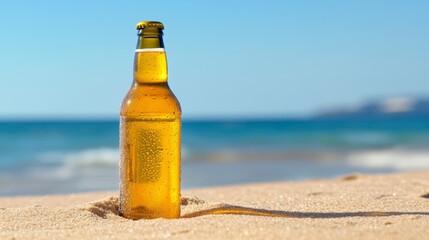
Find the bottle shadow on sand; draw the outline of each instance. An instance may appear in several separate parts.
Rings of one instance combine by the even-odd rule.
[[[429,212],[394,212],[390,211],[386,212],[379,211],[345,212],[333,212],[329,213],[311,212],[304,212],[282,211],[262,209],[245,207],[230,205],[223,205],[215,208],[207,209],[185,214],[180,218],[190,218],[202,216],[207,215],[224,214],[245,215],[262,216],[271,217],[294,218],[332,218],[355,217],[383,217],[387,216],[408,215],[429,215]]]
[[[384,217],[388,216],[409,215],[429,215],[429,212],[407,212],[385,211],[387,212],[379,211],[369,211],[347,212],[306,212],[286,211],[272,210],[257,208],[245,207],[233,205],[225,204],[221,204],[216,206],[201,210],[189,212],[181,216],[181,218],[190,218],[202,216],[207,215],[230,214],[237,215],[244,215],[261,216],[270,217],[293,218],[333,218],[356,217]],[[195,204],[203,203],[204,201],[197,199],[182,197],[182,205],[188,205],[189,202]],[[420,197],[426,198],[426,196],[424,195]]]

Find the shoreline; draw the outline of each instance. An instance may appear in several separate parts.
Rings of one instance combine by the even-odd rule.
[[[316,179],[312,180],[248,184],[219,187],[188,189],[182,190],[182,218],[173,220],[162,219],[133,221],[120,217],[117,212],[117,192],[100,192],[57,195],[0,197],[0,239],[7,239],[91,239],[95,238],[158,239],[162,238],[183,239],[251,239],[255,238],[274,239],[286,238],[309,239],[357,239],[368,238],[411,239],[425,239],[429,234],[429,171],[422,172],[408,172],[383,175],[363,175],[359,174],[349,175],[334,179]]]

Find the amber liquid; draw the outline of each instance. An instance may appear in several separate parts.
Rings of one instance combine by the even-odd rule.
[[[130,219],[153,218],[180,218],[180,155],[181,115],[180,105],[168,86],[167,81],[167,69],[165,52],[137,52],[135,58],[134,83],[124,101],[121,109],[120,140],[121,159],[120,164],[120,203],[119,210],[122,215]]]

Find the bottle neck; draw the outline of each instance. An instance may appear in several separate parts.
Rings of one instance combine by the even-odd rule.
[[[166,55],[162,35],[162,30],[153,28],[147,28],[139,31],[138,35],[139,37],[135,53],[134,66],[134,80],[136,84],[155,83],[160,83],[167,82],[168,74]]]

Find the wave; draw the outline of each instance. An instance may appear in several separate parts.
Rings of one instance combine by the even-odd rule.
[[[429,169],[429,150],[423,149],[400,149],[396,148],[381,150],[354,150],[350,151],[328,150],[295,150],[273,151],[257,151],[233,149],[221,149],[214,151],[194,151],[184,147],[182,150],[182,158],[183,162],[225,162],[248,161],[280,160],[305,160],[319,162],[342,162],[350,166],[376,169],[379,168],[387,168],[399,170],[408,170]],[[64,170],[82,169],[99,168],[97,169],[110,168],[117,168],[119,163],[120,153],[118,148],[95,148],[72,152],[49,152],[39,156],[39,162],[44,165],[60,167]]]
[[[346,160],[349,165],[354,166],[370,168],[391,168],[397,170],[412,170],[429,169],[429,150],[423,149],[389,149],[387,150],[369,150],[357,152],[352,153],[347,156]]]
[[[38,158],[41,163],[50,164],[58,164],[69,167],[74,168],[81,168],[104,167],[117,167],[119,160],[119,149],[115,148],[97,148],[95,149],[89,149],[73,152],[50,152],[42,154]]]
[[[224,150],[210,152],[190,153],[186,156],[187,160],[196,161],[232,162],[237,161],[262,161],[266,160],[295,161],[307,161],[343,164],[353,167],[372,169],[399,170],[412,170],[429,169],[429,150],[425,149],[413,149],[409,148],[405,149],[393,148],[381,150],[351,150],[347,151],[343,150],[294,150],[263,152]]]
[[[116,172],[119,164],[119,148],[109,148],[103,147],[101,148],[97,148],[74,151],[63,151],[47,152],[40,154],[37,158],[36,164],[26,169],[27,176],[35,176],[39,180],[43,179],[48,180],[57,179],[55,180],[65,181],[73,179],[77,181],[82,174],[89,174],[96,175],[106,171],[111,172]]]

